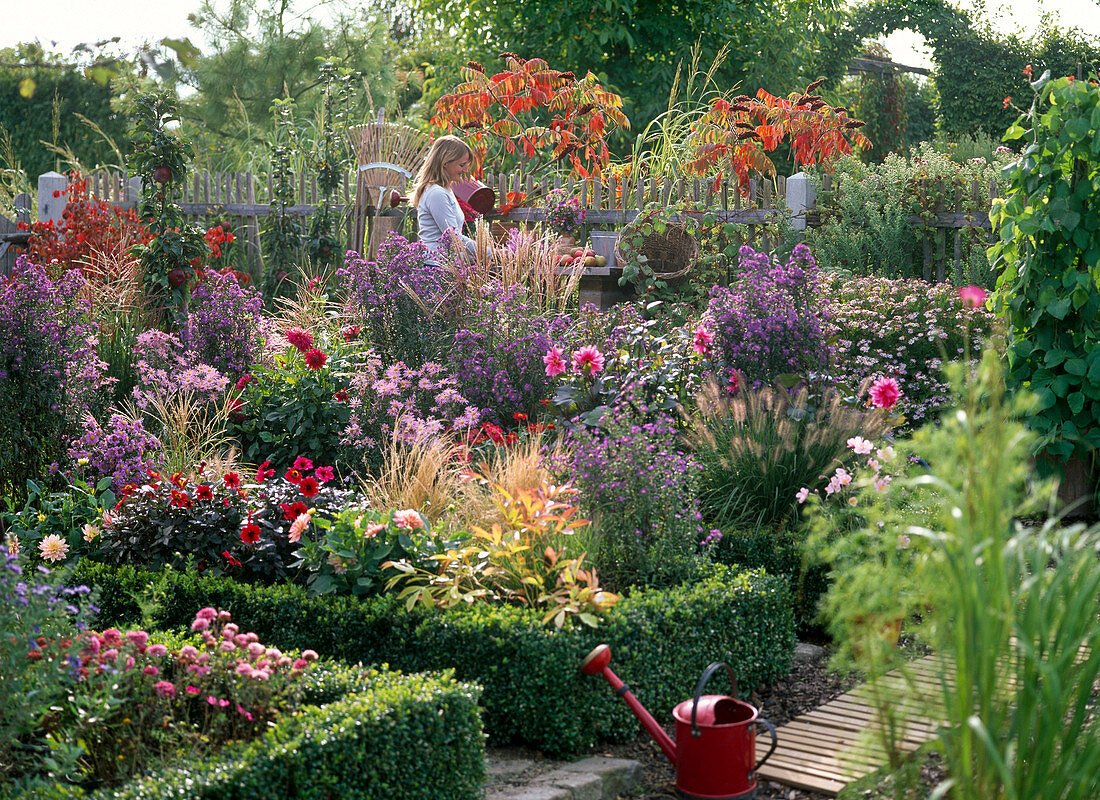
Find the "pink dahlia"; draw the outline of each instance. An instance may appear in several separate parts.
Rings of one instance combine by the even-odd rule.
[[[701,326],[694,332],[693,349],[696,353],[703,355],[709,354],[709,350],[714,338],[714,334]]]
[[[603,354],[593,345],[588,345],[573,353],[572,358],[572,365],[574,370],[578,372],[586,372],[593,376],[602,371],[605,361]]]
[[[417,511],[411,509],[394,511],[392,518],[394,524],[399,528],[411,530],[421,528],[424,526],[423,520]]]
[[[548,377],[552,378],[566,371],[567,365],[563,357],[562,351],[556,347],[551,347],[545,355],[543,360],[546,367],[545,373]]]
[[[902,393],[896,379],[889,377],[878,379],[871,387],[870,392],[870,398],[873,405],[880,408],[889,409],[893,407],[901,397]]]
[[[287,341],[301,352],[306,353],[312,348],[313,342],[313,338],[311,334],[299,327],[293,327],[287,331],[286,336]]]

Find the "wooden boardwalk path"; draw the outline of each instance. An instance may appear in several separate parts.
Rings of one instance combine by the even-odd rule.
[[[758,778],[834,796],[846,785],[878,769],[886,763],[886,753],[859,740],[861,733],[876,724],[874,710],[868,698],[870,685],[862,684],[832,701],[777,728],[778,745],[773,755],[757,773]],[[883,685],[900,697],[896,707],[907,715],[900,746],[904,752],[911,752],[935,736],[936,724],[928,715],[937,708],[940,689],[934,671],[933,656],[928,656],[906,665],[907,678],[899,671],[890,672],[881,679]],[[762,757],[770,743],[770,736],[757,734],[757,755]]]

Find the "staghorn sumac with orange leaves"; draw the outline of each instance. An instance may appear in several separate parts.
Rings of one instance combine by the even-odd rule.
[[[715,174],[715,185],[720,184],[724,171],[733,172],[743,187],[754,172],[770,176],[776,174],[775,166],[767,154],[774,151],[783,140],[789,143],[794,163],[799,166],[819,164],[826,168],[839,156],[850,154],[854,145],[867,150],[873,145],[860,131],[864,123],[849,117],[845,109],[831,106],[814,92],[823,81],[808,84],[804,92],[794,92],[784,98],[773,96],[761,88],[754,99],[741,94],[732,98],[722,95],[712,100],[706,113],[693,126],[689,138],[695,157],[687,166],[695,174]]]
[[[600,174],[607,167],[610,156],[605,137],[617,129],[630,129],[629,121],[623,113],[621,97],[604,89],[591,71],[581,79],[571,72],[553,69],[541,57],[525,60],[512,53],[502,53],[507,69],[490,76],[481,64],[471,61],[461,69],[463,81],[436,102],[432,125],[447,132],[462,135],[475,152],[479,165],[484,163],[492,149],[495,157],[518,155],[525,159],[527,172],[534,172],[557,162],[584,178]]]

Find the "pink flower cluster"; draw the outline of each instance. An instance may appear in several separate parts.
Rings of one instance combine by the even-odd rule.
[[[603,370],[605,363],[605,357],[595,345],[588,345],[574,352],[571,357],[572,370],[583,375],[594,376],[598,374]],[[543,360],[546,367],[546,375],[552,378],[566,371],[568,367],[563,351],[556,347],[551,347],[544,356]]]
[[[316,651],[305,650],[301,657],[293,659],[274,647],[268,647],[259,642],[259,636],[252,632],[242,633],[238,625],[232,622],[228,611],[206,607],[197,612],[190,629],[201,634],[205,652],[201,652],[193,645],[186,645],[179,650],[177,660],[186,672],[201,677],[210,673],[212,663],[220,659],[238,675],[253,680],[267,681],[281,672],[293,678],[318,657]]]
[[[896,453],[892,446],[887,445],[875,451],[875,456],[867,458],[866,467],[872,472],[870,483],[876,491],[883,492],[893,480],[893,476],[883,471],[883,467],[894,461]],[[837,467],[824,490],[826,497],[841,494],[845,488],[853,484],[854,476],[843,467]],[[857,455],[870,455],[874,448],[872,442],[860,436],[849,438],[846,445]],[[817,494],[817,489],[812,490],[807,487],[801,487],[794,497],[799,504],[804,504],[811,494]],[[847,498],[847,504],[854,506],[859,502],[854,494]]]

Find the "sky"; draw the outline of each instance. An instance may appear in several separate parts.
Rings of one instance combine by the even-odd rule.
[[[190,37],[197,46],[203,47],[199,34],[187,21],[187,14],[197,11],[200,0],[96,0],[90,3],[85,0],[0,0],[0,47],[11,46],[21,41],[38,40],[50,50],[50,43],[56,41],[58,50],[67,51],[76,45],[120,36],[124,45],[135,46],[145,41],[154,42],[166,37],[177,38]],[[1018,31],[1026,35],[1036,30],[1042,11],[1049,13],[1059,28],[1075,26],[1100,39],[1100,5],[1090,0],[987,0],[986,8],[994,12],[994,27],[1003,32]],[[931,54],[919,36],[904,31],[895,33],[884,42],[896,61],[911,66],[931,67]],[[973,0],[960,0],[959,5],[964,8],[973,7]]]

